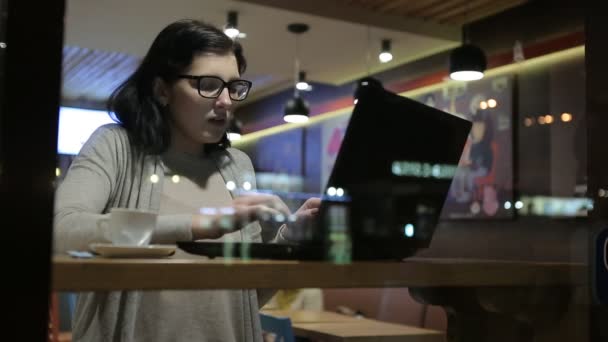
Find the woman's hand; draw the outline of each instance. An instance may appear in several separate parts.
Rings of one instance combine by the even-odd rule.
[[[320,198],[313,197],[306,200],[302,206],[298,209],[294,215],[295,217],[295,222],[287,225],[282,229],[281,234],[285,239],[290,240],[297,240],[299,235],[300,236],[303,230],[317,216],[321,202]]]
[[[257,220],[264,220],[275,219],[282,216],[285,221],[291,216],[290,210],[280,198],[274,195],[260,194],[251,193],[240,196],[234,199],[231,206],[216,208],[205,208],[201,209],[201,213],[193,216],[192,223],[192,232],[194,240],[205,239],[217,239],[228,233],[240,230],[251,222]]]
[[[309,220],[315,217],[318,213],[321,202],[320,198],[313,197],[306,200],[304,204],[296,211],[295,215],[298,221],[304,220]]]

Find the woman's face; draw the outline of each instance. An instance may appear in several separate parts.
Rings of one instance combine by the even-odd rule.
[[[216,99],[200,97],[197,87],[197,80],[186,79],[182,78],[167,86],[163,86],[161,93],[165,98],[171,117],[171,148],[184,152],[195,154],[201,153],[204,144],[217,143],[222,139],[228,127],[231,117],[232,101],[229,96],[228,89],[224,89]],[[202,53],[195,56],[191,64],[182,74],[198,76],[202,75],[219,77],[226,82],[240,78],[236,57],[231,53],[223,55],[208,53]]]

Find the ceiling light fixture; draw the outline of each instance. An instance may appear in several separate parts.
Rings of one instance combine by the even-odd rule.
[[[306,123],[309,119],[309,109],[308,105],[300,95],[297,84],[300,76],[300,67],[298,55],[298,39],[301,34],[307,32],[309,28],[308,24],[298,23],[293,23],[288,25],[288,31],[296,35],[295,44],[295,60],[294,65],[295,67],[294,80],[296,84],[294,88],[294,96],[286,104],[284,112],[284,121],[291,123]]]
[[[229,11],[228,13],[227,24],[226,24],[224,29],[224,33],[232,39],[234,39],[238,37],[240,33],[239,29],[237,28],[238,26],[238,15],[236,11]]]
[[[483,50],[479,47],[471,43],[469,38],[469,27],[466,23],[462,29],[462,35],[463,41],[461,46],[451,51],[449,58],[449,71],[451,79],[461,81],[470,81],[482,79],[487,66],[486,56]],[[468,22],[467,18],[468,14],[468,7],[465,11],[465,18],[464,23]]]
[[[393,58],[393,56],[391,52],[391,40],[389,39],[383,39],[381,42],[381,53],[379,54],[379,58],[380,62],[385,63],[386,63],[390,62]]]
[[[296,84],[296,88],[299,90],[303,91],[307,91],[310,87],[309,83],[307,83],[306,78],[306,72],[304,71],[300,71],[298,75],[298,81]]]
[[[482,79],[486,68],[486,58],[484,52],[477,46],[465,43],[452,51],[449,58],[450,68],[450,78],[454,80],[463,81],[470,81]]]

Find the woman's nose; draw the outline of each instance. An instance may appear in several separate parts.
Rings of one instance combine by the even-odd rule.
[[[232,101],[229,95],[229,90],[226,88],[224,88],[218,97],[216,103],[219,105],[226,107],[228,107],[232,105]]]

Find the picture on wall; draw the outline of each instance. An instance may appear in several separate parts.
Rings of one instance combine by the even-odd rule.
[[[512,218],[516,203],[513,203],[513,163],[512,158],[513,138],[512,134],[513,90],[513,76],[502,76],[473,82],[451,83],[438,90],[417,96],[413,99],[444,111],[467,119],[473,122],[472,128],[441,215],[441,219],[480,218]]]
[[[513,78],[509,76],[501,76],[468,83],[450,83],[439,89],[413,97],[413,99],[451,114],[465,118],[473,122],[472,129],[465,147],[441,215],[441,219],[492,218],[509,218],[513,216],[515,204],[513,200],[512,115]],[[332,169],[351,115],[346,114],[323,122],[321,129],[321,191],[323,191]]]

